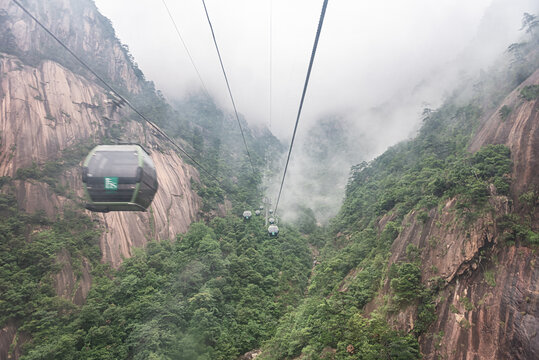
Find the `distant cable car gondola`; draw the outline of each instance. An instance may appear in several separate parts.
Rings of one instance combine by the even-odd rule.
[[[255,215],[259,216],[261,214],[260,210],[255,210]]]
[[[121,211],[145,211],[151,203],[158,189],[158,182],[154,163],[148,153],[139,145],[133,144],[129,145],[99,145],[92,149],[83,164],[82,179],[89,201],[85,206],[89,210],[98,212]]]
[[[250,219],[252,215],[251,211],[246,210],[246,211],[243,212],[243,216],[245,220],[249,220]]]
[[[275,219],[272,217],[271,216],[268,220],[268,221],[270,224],[274,224],[275,223]]]
[[[261,205],[259,208],[259,210],[263,210],[264,208],[265,207]]]
[[[271,209],[269,209],[269,214],[273,214],[273,210]]]
[[[278,226],[273,224],[268,227],[268,232],[270,236],[275,237],[278,235],[279,231]]]

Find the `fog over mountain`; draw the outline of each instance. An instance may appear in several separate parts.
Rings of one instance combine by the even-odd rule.
[[[533,0],[426,1],[420,0],[404,2],[393,0],[381,3],[348,1],[342,2],[330,1],[297,137],[298,142],[292,157],[282,205],[286,207],[299,199],[311,199],[304,192],[306,179],[313,179],[312,164],[308,154],[309,134],[320,132],[312,126],[338,118],[348,137],[345,141],[346,155],[331,163],[335,185],[340,190],[333,194],[323,189],[316,189],[323,196],[330,196],[335,202],[332,213],[338,208],[349,167],[364,160],[370,160],[390,146],[413,135],[420,124],[420,114],[424,107],[435,108],[457,84],[485,69],[519,36],[523,12],[537,13],[539,5]],[[238,109],[251,125],[266,126],[287,144],[291,137],[322,2],[271,0],[257,2],[242,0],[222,2],[209,0],[207,4]],[[201,91],[201,83],[175,31],[164,4],[168,6],[209,92],[226,111],[232,109],[202,5],[199,1],[112,1],[96,0],[97,7],[111,19],[121,41],[127,44],[145,75],[171,100],[181,98],[190,93]],[[269,197],[276,196],[281,174],[269,181]],[[332,151],[332,144],[325,144],[328,151]],[[270,85],[271,89],[271,120],[270,115]]]

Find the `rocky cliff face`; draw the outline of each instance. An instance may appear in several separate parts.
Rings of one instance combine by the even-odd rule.
[[[143,246],[149,239],[173,238],[177,233],[186,231],[190,223],[196,220],[200,202],[196,194],[191,190],[190,181],[199,179],[197,171],[185,163],[142,124],[127,119],[131,114],[128,109],[119,107],[108,99],[107,92],[91,76],[80,70],[77,64],[40,28],[11,1],[0,0],[0,12],[4,51],[0,60],[0,129],[1,133],[0,176],[15,177],[19,169],[61,158],[65,150],[84,142],[97,143],[112,127],[121,131],[123,141],[142,143],[151,150],[160,182],[160,188],[148,213],[117,213],[92,215],[102,223],[105,231],[101,244],[104,260],[117,268],[124,257],[130,256],[132,246]],[[143,85],[126,52],[115,38],[109,22],[98,13],[93,2],[87,1],[30,1],[27,8],[32,12],[76,53],[104,72],[103,76],[130,93],[138,93]],[[38,181],[22,181],[16,180],[15,184],[19,206],[29,212],[43,210],[51,217],[58,213],[71,200],[52,191],[48,185]],[[74,167],[61,175],[61,184],[73,191],[77,201],[83,198],[79,169]]]
[[[174,238],[176,234],[187,231],[190,223],[197,220],[201,200],[191,188],[191,181],[198,181],[198,171],[187,164],[164,142],[142,123],[132,121],[132,111],[112,102],[107,91],[86,71],[10,0],[0,0],[0,176],[10,177],[20,208],[31,213],[42,209],[52,220],[66,208],[84,202],[80,166],[65,167],[55,176],[63,190],[61,191],[38,179],[17,179],[17,170],[52,161],[61,161],[73,149],[82,144],[99,143],[100,139],[115,131],[123,141],[141,143],[149,150],[155,163],[160,186],[149,211],[142,213],[122,213],[94,214],[87,212],[104,229],[101,240],[102,260],[117,268],[124,258],[131,256],[133,248],[144,246],[148,241]],[[28,9],[79,56],[123,94],[140,94],[144,85],[143,77],[126,50],[115,37],[109,21],[98,13],[94,3],[88,0],[24,1]],[[60,253],[57,260],[61,268],[54,281],[57,294],[80,305],[84,302],[91,285],[90,264],[86,259],[81,259],[82,269],[76,277],[68,253]],[[17,334],[16,323],[8,323],[0,332],[0,358],[7,358],[9,347],[13,347],[12,356],[20,357],[20,345],[26,341],[23,334]]]
[[[24,1],[24,6],[42,23],[82,59],[89,64],[101,76],[130,92],[139,92],[141,85],[140,81],[141,73],[128,59],[127,51],[116,38],[110,21],[99,13],[92,0],[64,0],[36,1]],[[15,55],[21,59],[27,64],[37,66],[45,59],[49,59],[61,64],[76,73],[82,73],[92,78],[56,41],[33,21],[11,0],[0,0],[0,49],[4,52]]]
[[[524,193],[539,194],[539,100],[527,101],[518,95],[523,87],[539,83],[539,71],[536,72],[508,96],[496,111],[484,120],[472,142],[470,150],[475,151],[488,144],[505,144],[511,149],[513,165],[511,197],[499,196],[492,185],[488,209],[470,226],[455,214],[455,200],[451,200],[440,210],[432,209],[426,222],[419,221],[414,212],[404,220],[401,232],[392,245],[389,265],[402,261],[407,261],[407,246],[412,244],[421,250],[421,277],[425,286],[432,286],[432,282],[443,280],[442,290],[437,294],[436,303],[437,319],[419,339],[424,359],[539,359],[539,268],[537,249],[524,242],[504,242],[503,215],[514,213],[522,215],[536,232],[539,227],[537,196],[532,197],[533,204],[523,204],[519,196]],[[412,304],[398,314],[390,316],[390,321],[399,329],[409,331],[413,329],[418,307]],[[366,308],[367,313],[384,304],[384,295],[391,293],[388,279],[380,293]],[[512,111],[504,121],[501,117],[499,111],[505,105]],[[384,226],[388,219],[381,219],[380,227]]]

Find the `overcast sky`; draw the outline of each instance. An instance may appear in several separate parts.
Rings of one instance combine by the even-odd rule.
[[[464,50],[476,36],[481,19],[491,3],[505,3],[511,11],[506,11],[504,23],[498,26],[498,31],[517,33],[523,11],[529,11],[533,0],[390,0],[380,1],[330,0],[304,110],[306,127],[320,114],[365,109],[378,105],[395,94],[413,88],[425,75],[438,70]],[[272,131],[281,138],[289,138],[293,127],[322,4],[322,0],[206,0],[238,109],[250,123],[270,123],[270,43],[272,64]],[[201,84],[168,16],[162,0],[96,0],[97,6],[104,15],[111,19],[121,41],[129,46],[142,71],[170,99],[200,88]],[[173,16],[209,91],[225,109],[231,108],[201,0],[165,0]]]
[[[539,14],[539,0],[329,0],[329,4],[287,178],[280,208],[292,216],[294,205],[301,203],[317,211],[320,202],[309,191],[316,166],[306,155],[312,145],[306,144],[310,127],[322,118],[340,119],[350,135],[347,140],[348,155],[337,160],[330,171],[336,191],[319,189],[327,211],[326,218],[338,210],[350,166],[379,155],[389,146],[414,135],[421,123],[420,114],[424,107],[436,108],[460,80],[471,79],[481,69],[486,69],[502,54],[509,44],[519,39],[523,12]],[[206,0],[207,5],[238,109],[251,125],[259,124],[268,126],[283,141],[288,142],[291,137],[323,0]],[[199,91],[202,85],[175,31],[162,0],[95,0],[100,11],[111,20],[120,40],[128,45],[141,69],[169,99],[180,98],[193,91]],[[209,92],[226,111],[232,109],[201,0],[165,0]],[[269,196],[276,195],[281,176],[280,171],[266,181]],[[271,123],[270,127],[270,57],[271,61]]]

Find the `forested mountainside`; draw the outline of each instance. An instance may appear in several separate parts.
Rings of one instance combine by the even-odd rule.
[[[539,202],[539,83],[538,23],[533,15],[525,14],[524,21],[527,36],[525,41],[508,46],[510,61],[500,61],[488,72],[462,86],[439,109],[424,109],[422,126],[416,138],[396,145],[371,162],[353,166],[342,208],[326,231],[312,234],[309,241],[320,246],[305,300],[281,320],[274,336],[263,345],[261,359],[495,359],[536,359],[539,355],[539,308],[537,251],[539,243],[539,221],[537,209]]]
[[[539,308],[537,251],[539,244],[539,51],[539,22],[530,14],[524,16],[525,41],[508,46],[508,58],[456,90],[439,109],[424,109],[422,126],[416,138],[396,145],[374,160],[353,166],[341,209],[327,227],[318,227],[312,209],[302,209],[296,226],[280,224],[279,238],[268,237],[262,218],[240,219],[241,210],[259,205],[263,172],[276,170],[276,163],[266,163],[266,153],[278,154],[284,148],[268,131],[245,128],[255,171],[243,151],[236,123],[206,95],[197,94],[171,105],[156,91],[115,36],[110,22],[99,14],[91,0],[22,1],[24,5],[119,92],[169,134],[212,174],[197,169],[172,150],[171,146],[114,97],[9,0],[0,0],[0,359],[348,359],[534,359],[539,357]],[[148,213],[91,214],[83,209],[79,163],[95,143],[139,142],[149,149],[158,171],[160,189]]]
[[[70,55],[12,1],[2,0],[0,4],[0,261],[0,359],[19,358],[23,351],[21,346],[38,338],[38,329],[51,326],[48,322],[65,312],[70,313],[83,304],[103,264],[117,268],[139,248],[153,240],[175,239],[177,234],[186,232],[191,223],[211,213],[224,213],[226,193],[173,150],[169,143],[154,131]],[[206,130],[175,110],[143,75],[125,46],[116,37],[109,20],[102,16],[91,0],[22,1],[23,5],[101,77],[145,115],[169,133],[181,146],[194,155],[215,135],[217,130]],[[150,209],[144,213],[122,213],[92,214],[84,210],[80,164],[90,149],[97,144],[126,143],[143,143],[155,163],[160,186]],[[256,195],[258,181],[251,172],[245,176],[227,177],[226,185],[236,204]],[[245,166],[246,158],[223,147],[205,165],[221,175],[231,171],[218,155],[225,153],[238,159],[234,164]],[[249,132],[246,139],[263,149],[265,143],[280,144],[273,136],[264,135],[263,141],[256,140],[263,135]],[[237,190],[245,187],[242,183],[255,183],[252,193],[247,194]],[[51,352],[44,358],[57,358]],[[220,112],[219,117],[226,118],[227,114]]]

